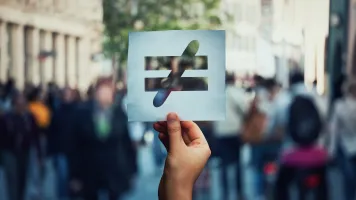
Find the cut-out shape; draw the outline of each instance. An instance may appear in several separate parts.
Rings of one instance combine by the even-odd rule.
[[[181,77],[186,69],[193,69],[194,65],[194,60],[195,56],[199,49],[199,42],[196,40],[192,40],[185,49],[180,57],[169,57],[169,67],[171,71],[167,78],[146,78],[146,87],[146,91],[158,90],[153,100],[153,104],[156,108],[162,106],[169,96],[172,91],[202,91],[207,90],[206,80],[202,80],[203,78],[194,77],[184,78]],[[151,82],[159,84],[157,88],[157,85],[152,86],[152,84],[147,84]],[[206,56],[201,56],[203,60],[207,61]]]
[[[146,84],[145,87],[145,91],[151,91],[149,92],[156,91],[164,90],[179,91],[207,91],[208,87],[207,82],[208,78],[194,77],[179,77],[181,78],[175,80],[171,82],[166,78],[146,78],[145,81],[147,83],[153,82],[156,84]]]

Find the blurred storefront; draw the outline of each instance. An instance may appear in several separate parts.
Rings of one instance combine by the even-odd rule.
[[[18,87],[22,88],[25,82],[42,83],[46,83],[50,81],[54,81],[60,86],[67,84],[73,86],[77,86],[81,89],[85,89],[95,76],[95,69],[97,64],[94,58],[97,53],[101,52],[101,34],[103,29],[102,18],[102,6],[100,0],[79,1],[75,0],[70,1],[52,0],[41,1],[37,0],[24,1],[4,0],[0,2],[0,80],[5,81],[11,77],[15,79]]]

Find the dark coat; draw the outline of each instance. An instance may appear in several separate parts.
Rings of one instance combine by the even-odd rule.
[[[72,178],[79,179],[84,183],[84,187],[97,188],[97,187],[108,188],[114,188],[122,193],[129,189],[131,179],[136,170],[136,154],[129,136],[127,122],[127,117],[119,105],[114,109],[111,121],[112,123],[112,128],[108,137],[104,140],[99,139],[97,136],[94,120],[95,107],[93,103],[86,103],[77,110],[75,125],[72,140],[72,150],[70,154],[70,167]]]
[[[73,131],[74,124],[75,120],[75,115],[77,107],[75,103],[61,104],[58,109],[54,111],[51,122],[48,132],[48,152],[50,155],[57,154],[63,154],[65,155],[69,153],[71,146]]]
[[[28,152],[32,146],[36,146],[38,151],[40,149],[39,140],[39,129],[36,123],[33,115],[29,112],[23,114],[19,114],[12,111],[8,113],[1,117],[0,129],[1,128],[0,132],[1,148],[4,150],[16,153]]]

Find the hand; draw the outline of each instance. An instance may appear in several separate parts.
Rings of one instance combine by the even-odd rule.
[[[211,154],[211,151],[205,138],[199,127],[193,121],[180,121],[177,115],[173,113],[169,113],[167,117],[167,122],[158,122],[154,124],[154,129],[159,132],[159,138],[166,148],[168,153],[164,168],[164,172],[161,179],[159,187],[159,199],[162,200],[192,200],[192,192],[194,184],[204,167]]]

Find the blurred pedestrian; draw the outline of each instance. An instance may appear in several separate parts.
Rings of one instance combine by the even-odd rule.
[[[74,192],[79,192],[79,195],[86,200],[94,200],[98,199],[98,191],[105,190],[108,194],[110,200],[117,200],[126,192],[130,189],[130,182],[133,175],[133,162],[137,159],[133,156],[134,148],[130,139],[127,124],[127,117],[124,112],[121,105],[114,104],[114,93],[115,89],[111,80],[98,80],[95,90],[95,98],[93,102],[88,103],[77,111],[75,128],[72,139],[73,141],[73,148],[70,154],[70,161],[71,185]]]
[[[134,146],[134,151],[131,152],[132,154],[131,162],[135,164],[131,166],[134,168],[132,168],[133,174],[137,174],[138,172],[138,167],[136,164],[137,160],[133,160],[139,157],[137,156],[139,148],[143,145],[144,138],[144,135],[147,129],[146,124],[142,122],[128,122],[128,131],[133,148]],[[116,99],[117,105],[121,105],[122,109],[125,113],[127,116],[127,92],[125,88],[124,90],[120,91],[120,96],[116,94]]]
[[[323,119],[323,120],[326,119],[328,103],[326,99],[319,95],[317,91],[317,81],[314,81],[313,84],[312,91],[308,90],[305,84],[304,73],[300,71],[294,71],[290,76],[290,83],[289,81],[290,89],[290,93],[292,97],[294,97],[300,95],[308,96],[312,98],[316,105],[318,109],[319,113]]]
[[[29,109],[34,116],[35,116],[36,122],[41,131],[42,134],[45,134],[50,123],[51,117],[51,113],[49,108],[46,104],[46,94],[44,90],[40,88],[35,88],[29,95],[28,97],[29,101]]]
[[[46,104],[49,108],[51,112],[51,113],[58,109],[58,108],[60,104],[60,93],[59,89],[55,83],[53,82],[49,82],[47,88],[48,91],[47,92]]]
[[[296,181],[300,199],[305,199],[311,188],[315,193],[314,199],[327,200],[327,182],[326,167],[328,159],[328,155],[326,150],[318,145],[316,144],[323,127],[322,118],[320,117],[318,109],[312,97],[303,95],[293,97],[293,99],[288,109],[286,124],[286,136],[284,140],[291,140],[294,145],[283,149],[280,159],[280,167],[275,190],[277,195],[274,199],[286,200],[291,199],[289,193],[289,189],[294,182]],[[317,183],[312,186],[304,180],[308,180],[310,177],[317,177]]]
[[[32,146],[36,147],[38,155],[37,160],[42,164],[42,157],[39,142],[39,129],[32,114],[28,111],[27,102],[25,96],[21,94],[14,94],[12,104],[14,109],[5,115],[3,125],[0,132],[4,150],[3,159],[5,171],[7,179],[8,193],[11,200],[23,200],[24,198],[27,180],[27,174],[29,163],[30,150]]]
[[[356,189],[356,82],[353,80],[348,80],[344,85],[344,98],[339,99],[335,102],[331,120],[330,125],[330,133],[332,137],[331,142],[330,151],[332,154],[336,154],[341,165],[341,170],[343,174],[344,181],[344,185],[346,200],[354,200],[356,193],[355,187]]]
[[[74,89],[73,91],[74,95],[74,100],[77,104],[78,103],[82,102],[82,96],[79,90],[78,89]]]
[[[71,139],[73,132],[73,128],[75,125],[75,114],[77,105],[75,101],[75,95],[72,89],[66,87],[63,91],[62,99],[61,103],[58,108],[54,111],[50,126],[48,132],[48,155],[53,157],[54,165],[57,172],[57,183],[58,191],[57,189],[58,199],[60,200],[69,198],[69,169],[68,158],[71,148]]]
[[[45,154],[47,149],[47,132],[50,124],[51,118],[51,112],[50,108],[46,105],[46,94],[45,92],[42,88],[38,87],[31,91],[28,97],[29,101],[28,106],[29,111],[31,112],[35,119],[36,124],[39,129],[40,139],[40,148],[41,154]],[[45,178],[45,171],[44,166],[41,166],[40,173],[41,179]]]
[[[2,106],[5,111],[7,111],[11,110],[11,108],[12,96],[16,94],[17,93],[16,84],[15,80],[11,78],[9,78],[4,87],[4,95],[3,99]]]
[[[264,166],[271,162],[276,162],[278,158],[283,138],[285,134],[285,130],[280,128],[284,126],[285,121],[280,121],[279,118],[280,113],[286,114],[287,110],[290,100],[289,94],[281,88],[274,78],[266,79],[263,81],[263,85],[260,89],[258,96],[257,106],[257,110],[265,115],[265,122],[259,125],[264,127],[259,137],[258,137],[260,141],[252,145],[252,159],[254,166],[256,174],[256,192],[257,198],[262,198],[266,195],[264,190],[266,181],[263,169],[264,169]]]
[[[242,178],[240,158],[240,151],[242,147],[242,142],[240,136],[242,129],[243,118],[248,108],[248,104],[247,97],[243,89],[235,87],[235,78],[234,74],[227,74],[226,81],[226,90],[225,88],[226,96],[226,120],[214,122],[214,135],[216,139],[217,145],[218,156],[221,161],[221,178],[223,199],[225,200],[229,198],[229,194],[228,173],[228,167],[232,164],[234,165],[236,170],[236,174],[235,178],[237,191],[240,198],[238,199],[243,199]]]

